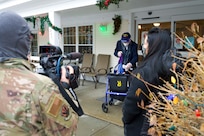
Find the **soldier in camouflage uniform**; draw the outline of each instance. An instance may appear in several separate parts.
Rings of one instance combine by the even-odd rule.
[[[5,136],[70,136],[74,136],[77,128],[78,116],[72,109],[68,103],[64,100],[59,91],[58,88],[51,79],[45,76],[32,72],[31,67],[28,60],[28,56],[30,51],[30,31],[28,27],[27,23],[23,18],[16,14],[12,12],[2,12],[0,15],[0,72],[0,100],[1,104],[0,109],[0,135]]]

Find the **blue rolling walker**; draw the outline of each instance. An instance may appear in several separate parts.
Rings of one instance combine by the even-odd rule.
[[[123,101],[127,93],[129,86],[128,80],[129,76],[129,74],[124,74],[124,69],[122,69],[122,58],[120,58],[119,62],[114,71],[114,73],[109,73],[107,76],[106,86],[105,101],[106,102],[102,103],[102,108],[103,112],[107,113],[108,111],[108,105],[113,105],[113,103],[114,99],[118,100]]]
[[[122,74],[108,74],[107,79],[106,87],[105,102],[102,104],[102,108],[103,112],[107,113],[108,111],[108,105],[113,105],[114,98],[116,100],[118,100],[123,101],[126,95],[127,95],[128,87],[128,76],[130,75]]]

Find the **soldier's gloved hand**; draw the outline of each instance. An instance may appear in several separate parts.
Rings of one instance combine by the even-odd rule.
[[[66,66],[62,66],[61,69],[61,77],[60,81],[63,82],[65,82],[69,84],[70,80],[69,82],[69,78],[67,78],[67,74],[68,75],[74,74],[74,70],[73,67],[68,65],[69,66],[64,67]]]
[[[67,72],[65,67],[63,65],[61,68],[61,76],[60,80],[61,82],[65,82],[65,83],[69,84],[69,81],[66,77],[66,72]]]
[[[117,55],[119,56],[117,57],[121,57],[122,55],[122,51],[118,51]]]

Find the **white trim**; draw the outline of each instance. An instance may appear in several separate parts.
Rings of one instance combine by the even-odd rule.
[[[19,5],[30,1],[32,0],[11,0],[13,1],[8,1],[4,3],[3,2],[0,6],[0,10],[3,9],[4,9],[14,6]]]
[[[148,8],[148,11],[162,9],[167,9],[176,8],[185,7],[198,5],[202,5],[204,4],[204,0],[196,0],[194,1],[186,2],[182,2],[174,4],[170,4],[155,6],[144,7],[130,10],[129,11],[134,13],[135,12],[147,11]]]
[[[191,20],[195,20],[204,19],[204,12],[202,13],[189,14],[185,15],[178,15],[172,16],[172,20],[175,21],[180,21]]]

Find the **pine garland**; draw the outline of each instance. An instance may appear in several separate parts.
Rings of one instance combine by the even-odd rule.
[[[112,4],[118,5],[117,6],[119,9],[119,3],[125,0],[97,0],[96,6],[98,6],[100,10],[107,10],[109,5]],[[128,2],[128,0],[125,1]]]
[[[32,16],[34,17],[29,17],[25,18],[26,21],[34,23],[33,24],[33,28],[35,28],[36,20],[38,18],[40,19],[40,30],[42,35],[44,35],[45,29],[45,23],[47,22],[49,27],[50,27],[54,30],[60,33],[61,35],[62,33],[62,29],[57,27],[52,24],[48,16],[43,17],[36,17]]]
[[[119,15],[115,15],[115,17],[111,19],[114,21],[114,28],[113,35],[115,35],[120,29],[121,24],[122,20],[121,22],[121,16]]]

